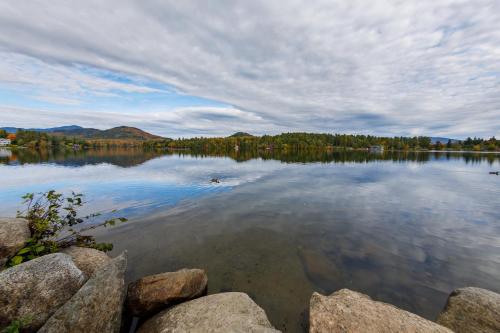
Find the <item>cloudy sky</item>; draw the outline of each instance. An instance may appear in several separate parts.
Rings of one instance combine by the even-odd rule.
[[[165,136],[225,135],[241,130],[257,134],[290,131],[340,132],[386,135],[425,135],[458,137],[500,135],[500,0],[331,1],[231,1],[121,0],[51,1],[17,0],[0,2],[0,126],[47,127],[72,124],[100,128],[122,125],[134,126]]]

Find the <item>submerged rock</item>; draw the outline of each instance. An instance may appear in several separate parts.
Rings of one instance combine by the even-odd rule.
[[[314,292],[310,301],[310,333],[317,332],[335,332],[352,333],[356,332],[373,333],[419,332],[452,333],[449,329],[427,320],[416,315],[385,303],[374,301],[369,297],[363,294],[346,289],[342,289],[329,296],[324,296]]]
[[[139,328],[138,333],[157,333],[180,332],[219,332],[223,333],[228,332],[280,332],[272,327],[263,309],[253,302],[247,294],[235,292],[230,292],[211,295],[187,302],[176,306],[171,309],[165,310],[148,320]]]
[[[6,263],[8,259],[19,251],[25,244],[30,237],[30,233],[27,220],[19,218],[0,218],[0,269]]]
[[[10,268],[0,273],[0,331],[14,320],[21,320],[29,322],[23,328],[28,332],[37,331],[52,314],[75,294],[85,281],[85,277],[82,271],[78,269],[69,256],[61,253],[57,253],[44,256]]]
[[[438,323],[449,328],[458,333],[475,332],[489,333],[500,332],[500,294],[484,289],[472,287],[468,287],[455,290],[450,295],[444,310],[439,316]]]
[[[332,292],[340,287],[339,281],[343,281],[344,278],[343,273],[338,264],[334,262],[323,253],[322,252],[300,247],[298,250],[298,254],[308,279],[317,287],[322,289],[326,292]]]
[[[124,273],[126,269],[126,254],[124,253],[99,269],[95,273],[76,294],[53,315],[38,332],[40,333],[57,332],[108,333],[120,331],[122,310],[125,293],[124,292]]]
[[[145,277],[138,280],[128,285],[127,306],[128,310],[135,316],[141,316],[157,312],[171,305],[196,298],[206,293],[208,279],[205,271],[198,269],[184,269],[174,272],[168,272]]]
[[[109,263],[111,260],[111,258],[103,252],[95,249],[75,246],[64,249],[62,253],[68,254],[72,259],[76,266],[89,278],[93,275],[95,271],[104,265]]]

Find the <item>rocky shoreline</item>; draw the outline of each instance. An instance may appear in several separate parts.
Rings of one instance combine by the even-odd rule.
[[[90,248],[70,247],[59,253],[46,255],[10,268],[3,267],[8,258],[17,252],[29,238],[26,221],[19,219],[6,219],[0,218],[0,332],[17,320],[22,323],[20,332],[140,332],[280,332],[272,326],[265,313],[246,293],[230,292],[206,295],[209,278],[202,269],[183,269],[144,277],[126,286],[124,278],[127,265],[127,254],[123,253],[115,258],[110,258],[103,252]],[[363,294],[345,288],[327,296],[313,293],[310,300],[309,332],[496,332],[500,332],[500,295],[484,289],[469,287],[453,291],[436,323],[388,304],[376,301]]]

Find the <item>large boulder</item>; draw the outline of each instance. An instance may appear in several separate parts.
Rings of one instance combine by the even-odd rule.
[[[339,332],[348,333],[353,332],[375,333],[382,332],[386,333],[407,332],[421,333],[428,332],[441,333],[452,333],[449,329],[427,320],[416,315],[385,303],[374,301],[369,297],[363,294],[346,289],[343,289],[334,293],[330,296],[324,296],[314,292],[310,301],[310,333],[317,332]]]
[[[76,266],[85,274],[87,278],[91,277],[97,269],[110,262],[111,258],[103,252],[95,249],[75,246],[70,247],[65,249],[61,252],[67,254],[72,258],[72,259]]]
[[[54,312],[71,298],[85,282],[85,277],[82,271],[78,269],[69,256],[65,254],[57,253],[44,256],[10,268],[0,273],[0,331],[15,319],[29,321],[24,329],[28,332],[37,331]]]
[[[253,302],[247,294],[235,292],[221,293],[199,298],[176,306],[170,309],[165,310],[148,320],[139,328],[138,333],[196,332],[219,332],[223,333],[228,332],[279,332],[272,327],[263,309]]]
[[[41,333],[72,332],[77,333],[81,332],[90,333],[105,333],[120,332],[122,309],[125,295],[124,280],[124,275],[126,268],[126,254],[123,253],[108,264],[100,268],[71,299],[52,316],[38,332]]]
[[[438,323],[449,328],[458,333],[478,332],[487,333],[500,332],[500,294],[488,290],[472,287],[468,287],[455,290],[450,294],[445,308],[438,318]]]
[[[27,220],[18,218],[0,218],[0,268],[4,266],[8,259],[19,251],[25,244],[30,237],[30,233]]]
[[[183,269],[175,272],[169,272],[145,277],[129,284],[128,289],[127,302],[127,307],[130,313],[136,316],[141,316],[157,312],[171,305],[196,298],[206,293],[208,279],[205,271],[198,269]]]

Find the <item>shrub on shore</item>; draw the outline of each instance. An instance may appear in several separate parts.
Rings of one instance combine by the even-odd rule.
[[[93,224],[89,227],[78,228],[85,222],[91,221],[101,216],[101,213],[94,213],[80,217],[79,211],[84,205],[83,195],[72,192],[71,195],[66,196],[53,190],[42,193],[29,193],[23,196],[23,202],[25,209],[18,212],[17,216],[27,220],[30,232],[30,237],[25,246],[18,251],[8,262],[7,266],[13,266],[33,259],[43,255],[56,252],[64,248],[74,245],[84,247],[94,248],[105,252],[112,250],[113,245],[109,243],[98,243],[93,235],[85,235],[84,232],[99,227],[105,227],[114,225],[118,222],[124,222],[128,220],[123,217],[115,217]]]

